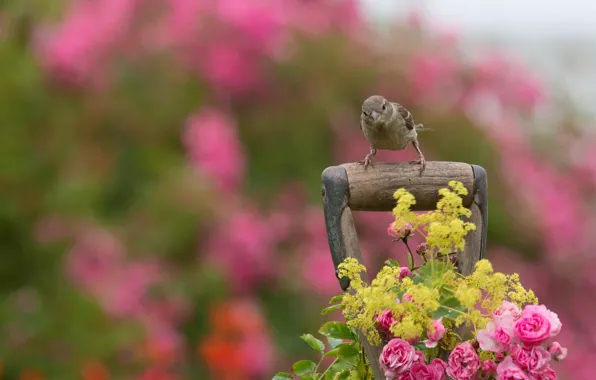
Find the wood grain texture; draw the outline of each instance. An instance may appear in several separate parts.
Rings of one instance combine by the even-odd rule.
[[[353,257],[361,263],[363,264],[363,261],[357,233],[354,222],[352,213],[349,207],[346,207],[343,211],[341,216],[340,225],[341,232],[345,243],[345,251],[346,257]],[[359,333],[360,340],[371,367],[375,379],[384,379],[385,377],[378,362],[379,356],[382,350],[382,346],[375,346],[370,344],[365,336],[361,333]],[[369,282],[368,276],[366,272],[362,272],[361,276],[364,281]]]
[[[462,182],[469,192],[463,201],[465,207],[470,207],[473,201],[474,174],[470,164],[455,162],[429,161],[422,177],[419,173],[419,166],[405,162],[374,162],[374,168],[370,166],[366,169],[358,163],[348,163],[339,165],[346,169],[349,182],[349,205],[353,211],[390,211],[395,207],[394,192],[400,188],[404,188],[415,196],[417,203],[412,209],[418,211],[434,210],[439,199],[438,190],[448,186],[449,181],[453,180]]]
[[[474,265],[479,261],[481,249],[483,229],[483,219],[478,204],[473,203],[470,208],[472,215],[467,221],[475,224],[476,230],[468,232],[465,238],[465,247],[464,251],[458,253],[457,266],[461,273],[466,276],[470,274],[474,271]]]

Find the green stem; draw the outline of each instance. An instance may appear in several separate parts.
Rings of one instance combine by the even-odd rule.
[[[325,373],[330,369],[330,367],[338,361],[338,358],[336,358],[327,368],[321,375],[321,376],[317,378],[321,379],[325,379],[324,378]],[[324,357],[323,356],[317,365],[317,366],[315,369],[315,376],[316,374],[316,370],[317,372],[318,368]]]

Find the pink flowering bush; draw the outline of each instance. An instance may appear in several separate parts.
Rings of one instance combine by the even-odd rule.
[[[496,50],[468,59],[461,54],[457,33],[435,29],[418,13],[392,23],[389,33],[400,38],[401,44],[370,44],[380,38],[354,0],[288,1],[180,0],[68,0],[29,7],[13,0],[0,4],[0,83],[2,102],[0,152],[1,172],[0,243],[5,254],[0,272],[1,369],[5,378],[40,379],[227,379],[262,378],[291,363],[309,348],[288,339],[323,322],[312,310],[339,290],[329,252],[320,201],[320,172],[328,165],[360,160],[368,148],[357,125],[362,100],[374,92],[400,102],[434,130],[420,141],[429,160],[465,161],[486,167],[491,181],[488,258],[500,272],[516,271],[566,327],[552,339],[554,320],[535,309],[517,329],[495,318],[480,329],[495,359],[481,358],[481,373],[492,373],[530,338],[537,340],[517,357],[536,366],[545,348],[553,357],[542,378],[591,378],[596,344],[595,306],[584,299],[596,289],[594,277],[593,192],[596,186],[595,141],[573,110],[561,106],[532,69]],[[388,254],[400,261],[400,280],[416,278],[406,251],[391,242],[407,236],[419,261],[432,253],[421,235],[405,224],[391,225],[391,239],[378,239],[392,219],[390,214],[354,214],[367,268],[379,270]],[[418,352],[435,349],[449,339],[449,319],[438,319],[404,341],[420,345]],[[431,364],[445,365],[448,360],[415,362],[405,376],[436,376]],[[387,335],[401,315],[379,308],[377,325]],[[555,121],[557,113],[566,116],[538,139],[534,114]],[[379,161],[406,161],[417,158],[409,149],[398,152],[378,152]],[[256,327],[249,335],[235,319],[248,314]],[[239,297],[253,306],[250,312],[233,307]],[[233,311],[208,318],[223,303]],[[404,294],[399,301],[416,302],[414,295]],[[513,357],[507,371],[521,365]]]

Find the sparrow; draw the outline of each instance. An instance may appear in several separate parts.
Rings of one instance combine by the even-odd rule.
[[[415,124],[412,115],[408,110],[398,103],[394,102],[390,102],[380,95],[372,95],[363,102],[361,117],[361,128],[365,137],[370,145],[370,152],[358,163],[364,165],[365,170],[369,165],[374,166],[371,158],[376,155],[377,149],[386,150],[403,150],[411,143],[418,153],[419,159],[415,161],[411,161],[410,164],[420,164],[420,174],[421,176],[426,166],[426,162],[423,154],[420,149],[417,137],[417,131],[430,130],[423,127],[423,124]]]

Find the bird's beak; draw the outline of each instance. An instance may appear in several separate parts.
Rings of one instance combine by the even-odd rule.
[[[375,123],[376,122],[377,122],[380,116],[380,113],[377,112],[373,110],[372,112],[371,110],[371,117]]]

